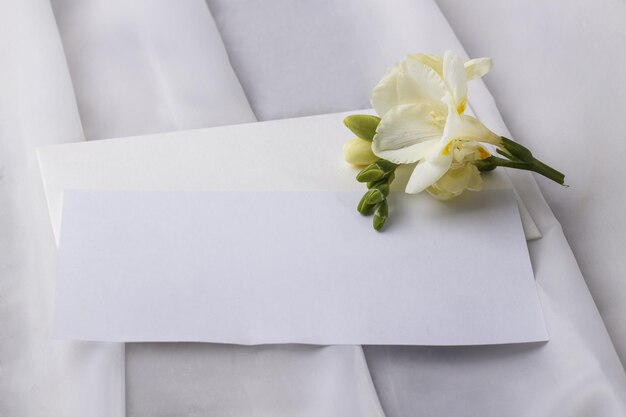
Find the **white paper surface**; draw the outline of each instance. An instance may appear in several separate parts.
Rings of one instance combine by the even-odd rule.
[[[342,161],[342,145],[354,136],[343,125],[343,119],[350,114],[367,112],[368,110],[228,126],[40,148],[38,154],[53,228],[57,241],[59,236],[63,191],[68,188],[82,189],[125,190],[273,191],[347,191],[364,192],[364,186],[354,180],[358,170]],[[484,175],[485,188],[513,188],[506,173],[497,170]],[[522,218],[527,239],[540,238],[537,227],[520,200]],[[405,165],[396,171],[396,179],[392,185],[392,190],[403,190],[412,168]]]
[[[214,192],[66,191],[60,245],[54,336],[59,338],[114,341],[198,341],[243,344],[291,343],[328,344],[473,345],[541,341],[547,337],[513,190],[502,189],[467,195],[452,203],[441,203],[425,195],[416,197],[400,193],[392,195],[392,217],[384,233],[377,233],[370,227],[371,218],[359,216],[355,209],[361,193],[331,192]]]

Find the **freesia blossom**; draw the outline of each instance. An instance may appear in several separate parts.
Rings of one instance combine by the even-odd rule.
[[[425,190],[435,198],[445,200],[458,196],[466,190],[479,191],[483,186],[482,173],[503,167],[533,171],[564,186],[565,175],[536,158],[529,149],[511,139],[499,136],[491,131],[475,118],[465,114],[467,103],[467,80],[486,74],[491,68],[491,59],[481,58],[465,61],[447,50],[442,57],[424,54],[409,55],[389,71],[373,90],[371,100],[374,109],[380,117],[366,114],[351,114],[344,119],[344,124],[357,137],[344,145],[344,159],[351,164],[365,166],[356,177],[357,181],[367,185],[367,191],[357,205],[357,211],[363,215],[373,215],[372,227],[378,231],[382,230],[390,214],[388,199],[397,170],[401,165],[415,164],[406,186],[406,192],[414,194]],[[498,154],[491,154],[484,144],[495,145]]]
[[[480,175],[475,167],[467,167],[473,157],[487,158],[489,153],[477,144],[481,143],[500,144],[501,138],[473,117],[464,114],[467,101],[467,79],[483,75],[491,68],[490,59],[484,58],[464,62],[452,52],[446,51],[442,59],[429,55],[420,54],[408,56],[389,72],[374,89],[371,98],[373,107],[382,118],[372,142],[372,151],[377,156],[397,164],[417,163],[406,187],[406,193],[418,193],[426,189],[439,198],[449,198],[459,194],[465,189],[476,189]],[[444,185],[454,180],[455,186],[450,189]]]

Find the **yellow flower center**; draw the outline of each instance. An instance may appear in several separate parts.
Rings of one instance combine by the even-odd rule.
[[[458,105],[457,108],[457,112],[460,114],[462,114],[464,111],[466,107],[466,100],[464,97]]]
[[[429,113],[431,119],[431,123],[437,126],[442,128],[445,126],[446,120],[446,116],[440,112],[434,111],[434,110]]]

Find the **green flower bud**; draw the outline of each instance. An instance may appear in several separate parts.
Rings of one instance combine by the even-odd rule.
[[[384,178],[377,181],[372,181],[367,183],[367,188],[369,189],[374,188],[379,185],[383,184],[387,184],[388,180],[388,176]]]
[[[377,168],[375,164],[371,164],[360,172],[359,173],[356,178],[358,182],[369,182],[378,181],[384,178],[385,172]]]
[[[383,183],[384,184],[379,184],[374,187],[373,189],[377,189],[378,190],[382,193],[384,197],[387,197],[388,196],[390,191],[390,187],[389,184]]]
[[[375,206],[373,221],[373,226],[375,230],[380,231],[383,227],[387,219],[388,215],[388,204],[385,199]]]
[[[363,215],[367,215],[371,214],[372,210],[373,210],[375,205],[367,203],[367,192],[361,199],[359,203],[358,202],[357,211]]]
[[[373,205],[378,203],[384,200],[386,198],[385,197],[382,191],[377,188],[371,188],[365,195],[367,203]]]
[[[366,115],[352,115],[345,118],[344,121],[345,126],[349,129],[356,135],[360,138],[368,141],[372,141],[374,136],[375,136],[377,127],[380,122],[380,118],[376,116]]]

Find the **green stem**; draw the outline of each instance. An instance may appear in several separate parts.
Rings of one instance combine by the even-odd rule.
[[[499,166],[517,169],[532,171],[544,176],[562,185],[564,184],[564,175],[558,171],[538,160],[534,158],[529,162],[513,160],[492,156],[476,162],[476,166],[482,171],[487,171],[492,170]]]
[[[556,182],[561,185],[564,185],[564,181],[565,175],[555,169],[536,159],[534,159],[533,164],[533,171],[538,173]]]
[[[506,158],[508,158],[515,162],[514,166],[508,164],[503,166],[509,166],[513,168],[529,170],[540,174],[562,185],[564,184],[564,174],[535,158],[531,151],[522,145],[512,140],[502,136],[502,142],[498,151],[498,152]],[[519,167],[518,162],[523,165]]]

